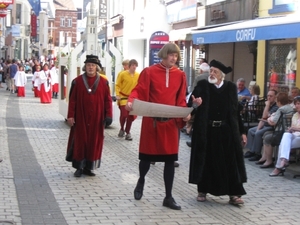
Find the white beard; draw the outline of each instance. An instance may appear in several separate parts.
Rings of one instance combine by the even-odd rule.
[[[210,79],[212,78],[208,77],[208,82],[212,84],[216,84],[218,80],[216,78]]]

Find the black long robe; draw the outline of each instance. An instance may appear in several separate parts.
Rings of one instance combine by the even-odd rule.
[[[241,195],[246,194],[242,184],[247,181],[246,171],[245,168],[239,127],[238,112],[238,101],[236,92],[237,88],[234,83],[224,80],[223,86],[218,89],[206,80],[199,81],[192,94],[196,97],[202,97],[202,104],[196,109],[195,118],[193,125],[192,146],[191,151],[189,179],[189,183],[197,184],[199,191],[217,196],[224,195]],[[212,127],[209,123],[210,120],[217,121],[227,121],[220,127]]]

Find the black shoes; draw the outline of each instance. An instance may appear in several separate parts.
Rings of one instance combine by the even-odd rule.
[[[188,147],[191,147],[191,141],[187,141],[186,143]]]
[[[144,182],[143,184],[138,182],[135,189],[134,190],[134,197],[136,200],[140,200],[142,198],[143,194]]]
[[[259,161],[257,160],[261,159],[262,155],[259,155],[255,154],[255,155],[249,158],[248,160],[251,161]]]
[[[85,169],[83,169],[83,174],[86,175],[91,176],[95,176],[95,173],[91,172],[91,170]]]
[[[273,168],[274,167],[274,163],[272,163],[268,165],[262,165],[259,167],[263,169],[268,168]]]
[[[179,167],[179,163],[178,162],[174,162],[174,167]],[[155,165],[155,162],[150,162],[151,165]]]
[[[77,169],[74,174],[75,177],[81,177],[82,175],[82,174],[90,176],[95,176],[95,174],[90,170],[83,168],[85,169]]]
[[[252,151],[248,151],[244,154],[244,158],[249,158],[255,156],[255,153],[251,152]]]
[[[175,201],[173,197],[169,198],[165,198],[163,202],[163,206],[167,207],[174,210],[181,210],[181,206],[178,205]]]
[[[83,173],[83,170],[81,169],[77,169],[74,174],[75,177],[81,177]]]
[[[258,161],[254,163],[257,165],[262,165],[267,161],[265,160],[261,161]]]

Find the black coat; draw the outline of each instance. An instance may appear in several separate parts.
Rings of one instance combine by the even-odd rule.
[[[205,192],[215,195],[240,195],[245,194],[242,185],[247,179],[241,142],[241,136],[239,127],[238,110],[237,88],[234,83],[224,80],[223,86],[218,89],[206,80],[199,81],[192,94],[196,97],[202,97],[202,104],[195,111],[195,119],[193,125],[193,129],[191,153],[189,179],[189,183],[200,184],[203,186]],[[212,121],[222,121],[225,123],[220,127],[213,127],[209,122]]]

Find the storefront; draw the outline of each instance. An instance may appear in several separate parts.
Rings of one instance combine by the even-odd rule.
[[[300,23],[300,18],[293,15],[289,15],[287,16],[283,16],[260,18],[252,20],[238,22],[231,24],[209,29],[193,31],[192,34],[193,44],[200,46],[224,43],[245,43],[250,47],[250,43],[257,42],[257,59],[256,72],[257,76],[253,77],[258,83],[265,94],[269,88],[274,88],[278,90],[287,90],[294,86],[300,87],[300,78],[297,79],[297,64],[300,60],[296,56],[299,51]],[[234,59],[232,63],[234,64]]]

